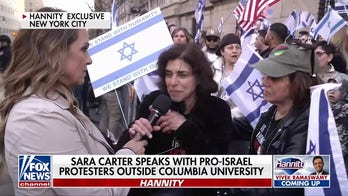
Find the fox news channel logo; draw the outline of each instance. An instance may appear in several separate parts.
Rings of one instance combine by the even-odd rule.
[[[45,155],[19,155],[18,160],[18,186],[19,188],[23,187],[30,188],[46,187],[50,187],[51,183],[51,156]]]
[[[314,155],[274,155],[274,169],[273,184],[275,188],[286,188],[313,187],[330,188],[330,170],[329,172],[330,164],[330,155],[322,155],[318,156]]]

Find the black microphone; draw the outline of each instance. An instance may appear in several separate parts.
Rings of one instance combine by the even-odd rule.
[[[148,118],[148,119],[153,127],[161,116],[162,115],[167,113],[170,107],[172,102],[170,98],[166,95],[162,94],[160,94],[154,101],[152,104],[152,110]]]

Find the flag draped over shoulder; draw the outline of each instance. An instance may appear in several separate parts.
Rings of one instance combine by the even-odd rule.
[[[239,59],[235,65],[231,75],[222,82],[223,85],[231,99],[236,105],[245,117],[246,117],[253,127],[255,127],[262,112],[266,111],[270,105],[267,101],[265,101],[263,96],[262,75],[259,71],[249,66],[255,63],[262,59],[258,54],[254,53],[254,50],[247,44],[243,44],[247,42],[245,41],[242,43],[242,50],[243,52]],[[248,38],[245,38],[242,40],[248,40]]]
[[[236,18],[238,23],[243,30],[246,31],[250,30],[253,26],[256,21],[261,17],[266,17],[264,10],[268,7],[270,7],[276,3],[280,1],[281,0],[248,0],[245,6],[243,6],[242,1],[233,12],[233,14]]]
[[[197,3],[195,13],[195,18],[197,25],[197,31],[194,39],[195,43],[199,43],[200,38],[201,38],[203,27],[204,13],[206,2],[206,0],[197,0]]]
[[[111,12],[111,29],[116,28],[118,25],[118,20],[117,16],[118,18],[117,14],[118,16],[117,0],[113,0]]]
[[[314,29],[312,33],[311,31],[313,37],[316,38],[317,38],[318,35],[321,35],[325,40],[329,41],[330,39],[335,33],[346,25],[346,21],[338,14],[338,12],[333,9],[329,6],[328,11],[324,16],[318,23]]]
[[[338,88],[340,84],[328,83],[311,87],[311,100],[308,131],[307,142],[307,154],[312,155],[330,155],[330,169],[331,187],[326,189],[320,188],[306,188],[305,191],[306,195],[332,195],[339,196],[348,195],[348,182],[342,151],[334,117],[327,97],[327,92],[332,89]]]

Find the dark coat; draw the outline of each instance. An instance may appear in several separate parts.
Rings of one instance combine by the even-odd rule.
[[[153,133],[153,137],[150,141],[149,139],[146,148],[145,154],[168,154],[168,150],[172,148],[173,139],[176,138],[180,145],[180,149],[185,151],[188,154],[198,154],[202,155],[207,154],[227,154],[228,148],[228,134],[232,128],[232,123],[230,109],[226,102],[219,98],[209,95],[205,96],[199,97],[196,104],[189,114],[184,115],[186,120],[178,129],[171,134],[166,134],[159,131]],[[161,195],[161,193],[180,195],[216,195],[218,189],[179,189],[131,189],[130,195]],[[161,92],[159,91],[155,91],[146,96],[140,105],[137,119],[141,117],[147,118],[150,114],[149,107]],[[176,111],[182,114],[185,110],[183,103],[177,103],[173,102],[170,108],[171,110]],[[126,130],[118,142],[118,147],[122,147],[130,138],[128,130]]]
[[[265,142],[262,145],[262,149],[261,154],[267,155],[280,154],[298,155],[302,155],[306,153],[306,147],[308,127],[309,113],[309,106],[302,109],[293,108],[290,112],[282,121],[276,130],[272,130],[277,132],[274,136],[270,138],[266,138]],[[256,150],[254,149],[253,144],[255,142],[256,136],[259,131],[264,124],[268,124],[271,120],[276,108],[274,105],[268,111],[261,115],[260,119],[256,126],[251,138],[250,154],[257,154]]]
[[[304,155],[306,152],[307,135],[308,131],[309,111],[309,105],[301,109],[293,108],[290,112],[280,123],[277,128],[273,130],[275,133],[272,137],[266,138],[262,145],[261,154],[266,155],[275,155],[279,154],[284,155]],[[244,194],[244,196],[248,195],[269,196],[295,196],[293,195],[299,196],[304,195],[304,189],[300,188],[292,188],[286,189],[282,188],[272,189],[266,189],[263,188],[259,189],[254,189],[251,194]],[[277,106],[272,106],[268,111],[261,115],[260,119],[252,135],[250,147],[250,154],[257,154],[257,153],[253,146],[257,134],[263,125],[267,124],[271,120]]]
[[[229,106],[222,99],[212,96],[207,96],[205,97],[199,97],[196,104],[190,113],[185,116],[187,120],[175,131],[171,134],[162,133],[161,131],[153,132],[153,138],[149,142],[146,148],[145,154],[168,154],[163,152],[171,148],[172,143],[174,136],[180,144],[182,150],[185,150],[187,154],[227,154],[228,146],[228,133],[231,132],[232,123]],[[139,108],[136,120],[141,117],[146,118],[150,115],[149,107],[160,93],[160,91],[155,91],[145,97]],[[172,110],[183,114],[185,109],[183,103],[177,103],[173,102],[170,108]],[[125,131],[118,143],[119,147],[123,146],[129,139],[128,131]]]
[[[321,175],[329,175],[329,172],[328,172],[324,170],[323,170]],[[309,175],[318,175],[316,174],[318,173],[314,172]]]

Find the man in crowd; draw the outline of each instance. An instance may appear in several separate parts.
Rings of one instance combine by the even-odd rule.
[[[212,63],[219,57],[215,54],[220,42],[220,35],[216,30],[212,29],[208,30],[206,33],[205,45],[207,46],[203,49],[203,51],[207,57],[210,62]]]
[[[265,44],[265,38],[267,31],[268,30],[259,30],[256,38],[255,44],[254,44],[257,51],[263,58],[267,58],[269,55],[271,51],[270,47],[269,46]]]
[[[272,50],[279,45],[285,42],[288,36],[288,29],[284,24],[280,23],[273,23],[268,29],[265,38],[265,42],[270,48]]]

